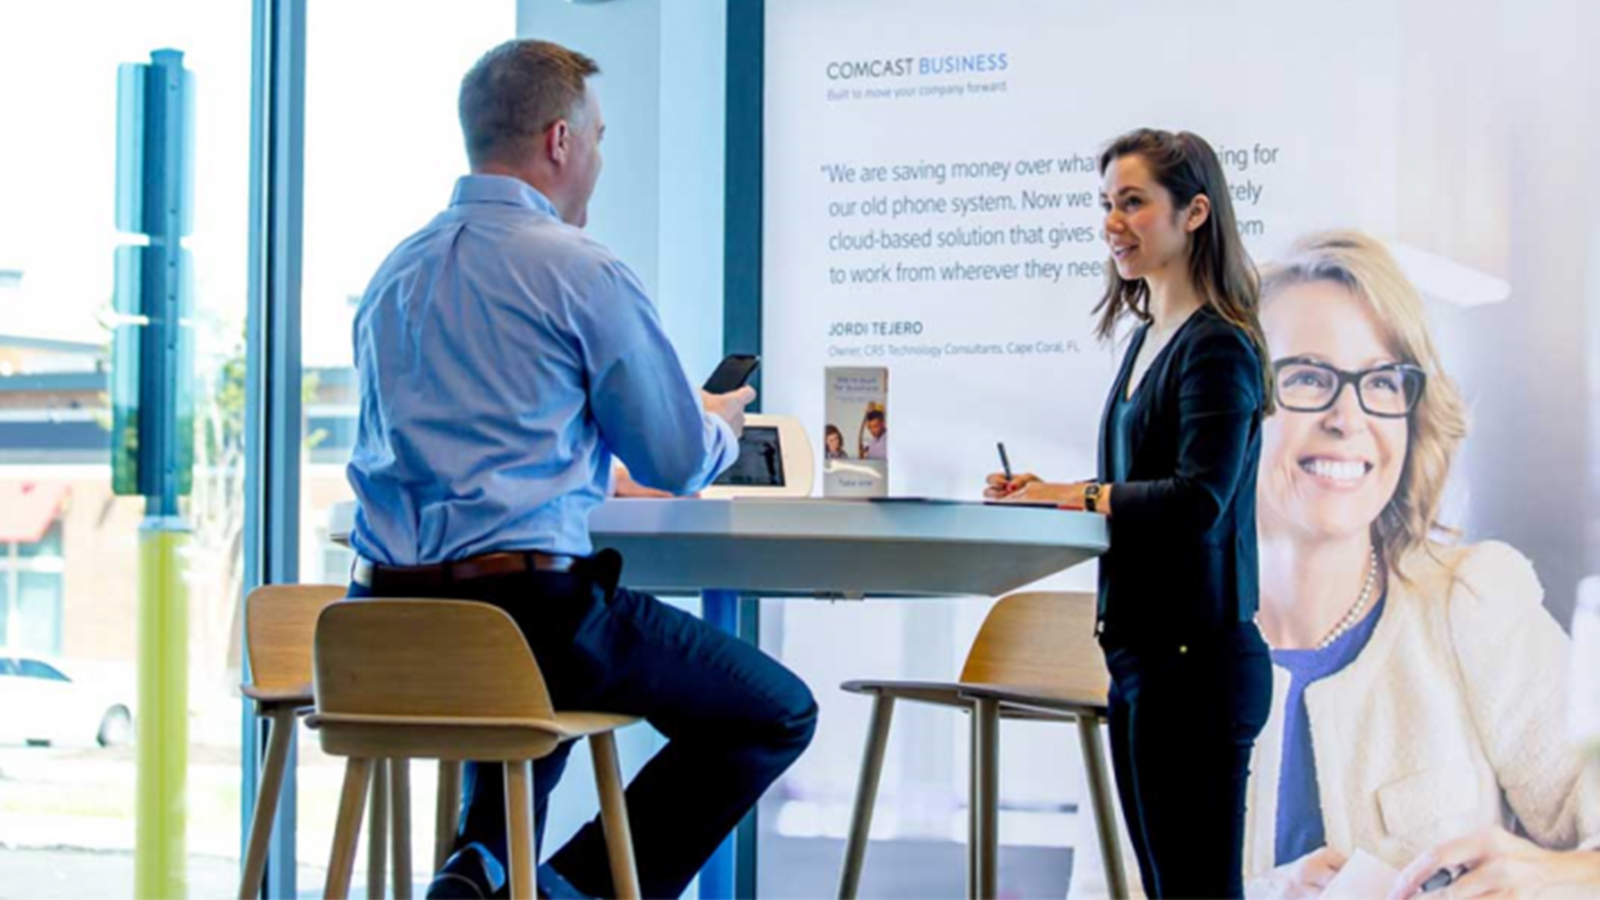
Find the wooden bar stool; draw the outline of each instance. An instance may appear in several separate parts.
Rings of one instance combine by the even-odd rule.
[[[484,603],[414,599],[366,599],[331,605],[321,613],[314,640],[314,690],[316,707],[307,724],[318,730],[324,752],[348,758],[325,893],[330,899],[347,896],[370,771],[375,759],[498,760],[505,766],[511,897],[534,899],[533,763],[567,740],[589,737],[615,893],[626,900],[640,897],[613,732],[640,720],[629,716],[592,712],[555,712],[537,662],[515,622],[504,611]]]
[[[263,761],[238,894],[242,900],[259,896],[272,829],[280,799],[290,743],[297,717],[311,713],[313,705],[312,676],[313,641],[317,619],[324,608],[345,598],[346,588],[336,585],[292,584],[262,586],[246,597],[246,644],[252,679],[240,686],[243,694],[254,702],[256,714],[268,723],[269,745]],[[384,897],[388,836],[392,836],[393,875],[396,900],[406,900],[410,894],[411,876],[409,770],[403,760],[392,766],[375,763],[370,822],[368,897]],[[453,843],[460,792],[460,764],[441,762],[436,830],[435,869],[441,866]]]
[[[953,707],[971,715],[971,741],[967,896],[994,898],[997,884],[999,723],[1002,718],[1076,722],[1108,885],[1113,898],[1128,897],[1128,887],[1120,855],[1114,796],[1097,728],[1105,716],[1109,678],[1095,635],[1096,599],[1092,594],[1058,593],[1023,593],[1001,598],[986,618],[970,650],[958,682],[906,681],[851,681],[841,685],[844,690],[873,696],[874,704],[839,890],[840,898],[856,898],[895,700],[905,700]]]

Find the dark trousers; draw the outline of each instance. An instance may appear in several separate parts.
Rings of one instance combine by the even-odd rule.
[[[608,586],[604,576],[540,572],[476,580],[429,592],[430,596],[484,601],[508,611],[528,639],[557,709],[605,711],[644,717],[668,741],[627,786],[626,800],[643,896],[677,897],[762,793],[803,752],[814,734],[818,707],[805,683],[760,650],[650,596]],[[507,861],[503,774],[500,764],[468,764],[465,768],[458,848],[476,840]],[[594,818],[548,861],[575,888],[593,896],[614,896],[599,817]],[[569,742],[535,764],[535,812],[539,840],[542,836],[549,793],[560,778],[573,745]],[[371,591],[352,584],[351,597],[373,596]]]
[[[1130,643],[1102,636],[1111,678],[1108,721],[1118,794],[1137,855],[1146,894],[1152,898],[1241,898],[1245,795],[1252,745],[1266,722],[1271,699],[1272,673],[1269,652],[1254,623],[1247,623],[1184,645],[1175,640]]]

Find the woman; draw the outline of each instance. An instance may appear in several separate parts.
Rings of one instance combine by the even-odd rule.
[[[1503,543],[1458,544],[1440,522],[1442,492],[1466,427],[1465,405],[1433,349],[1420,297],[1379,242],[1352,231],[1310,235],[1264,277],[1262,320],[1274,359],[1277,415],[1265,426],[1259,490],[1262,628],[1279,668],[1271,716],[1252,763],[1247,863],[1253,894],[1315,896],[1357,848],[1407,871],[1396,889],[1406,895],[1439,869],[1463,865],[1475,870],[1453,888],[1462,897],[1496,886],[1530,892],[1544,883],[1577,877],[1600,856],[1542,850],[1600,844],[1600,783],[1581,779],[1582,763],[1563,736],[1567,639],[1542,604],[1542,589],[1527,559]],[[1502,809],[1510,813],[1538,847],[1504,833]]]
[[[1263,340],[1257,317],[1257,278],[1238,236],[1225,177],[1212,148],[1195,134],[1140,130],[1116,139],[1100,158],[1105,233],[1113,257],[1106,292],[1098,306],[1100,338],[1109,341],[1127,316],[1139,322],[1107,403],[1101,427],[1101,464],[1097,482],[1063,484],[991,474],[985,496],[1087,509],[1108,516],[1111,544],[1100,565],[1100,639],[1112,678],[1109,717],[1116,780],[1147,894],[1153,897],[1238,897],[1242,894],[1241,863],[1246,766],[1254,739],[1265,721],[1271,690],[1267,649],[1252,621],[1256,611],[1255,485],[1262,419],[1272,409]]]
[[[825,437],[825,459],[830,460],[848,459],[848,455],[844,447],[844,439],[842,433],[838,427],[832,424],[826,424],[824,429]]]

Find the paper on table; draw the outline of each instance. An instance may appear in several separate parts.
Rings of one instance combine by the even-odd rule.
[[[1320,896],[1325,900],[1370,900],[1387,897],[1400,871],[1358,847]]]

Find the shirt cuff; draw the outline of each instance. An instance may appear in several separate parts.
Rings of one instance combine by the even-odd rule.
[[[711,478],[713,480],[737,461],[739,453],[739,440],[732,427],[727,421],[720,416],[705,412],[706,417],[719,432],[721,437],[720,446],[721,451],[718,455]]]

